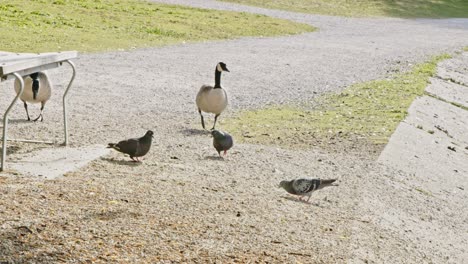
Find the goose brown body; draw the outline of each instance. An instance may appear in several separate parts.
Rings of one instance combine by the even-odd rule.
[[[43,110],[46,103],[51,97],[52,93],[52,84],[48,77],[47,72],[39,72],[23,77],[24,81],[24,89],[22,94],[19,99],[22,100],[26,111],[28,120],[30,120],[27,103],[31,103],[33,104],[37,103],[41,103],[41,110],[40,114],[34,121],[38,120],[40,117],[43,121]],[[20,90],[20,83],[17,79],[14,84],[15,92],[18,94]],[[34,82],[36,82],[37,87],[35,92],[34,90]],[[33,80],[33,76],[35,77]]]
[[[214,89],[214,87],[209,85],[203,85],[200,89],[196,97],[196,103],[198,107],[202,112],[211,113],[218,115],[222,113],[226,108],[228,104],[228,99],[226,91],[222,88],[218,89]]]

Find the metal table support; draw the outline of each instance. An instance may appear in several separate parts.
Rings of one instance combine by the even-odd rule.
[[[70,65],[73,70],[73,73],[70,81],[64,93],[63,98],[63,108],[64,128],[64,141],[63,145],[66,146],[68,145],[68,136],[67,117],[67,96],[70,89],[75,78],[76,74],[76,68],[74,64],[74,63],[69,60],[65,61]]]
[[[20,90],[19,92],[10,104],[3,116],[3,130],[2,147],[0,171],[4,171],[7,154],[7,141],[9,140],[7,136],[8,128],[8,115],[11,110],[24,91],[24,80],[22,76],[30,74],[34,72],[54,68],[61,66],[63,62],[67,62],[72,67],[72,76],[68,85],[63,95],[63,108],[64,130],[64,140],[63,145],[67,146],[69,142],[68,136],[67,105],[68,93],[72,85],[76,75],[76,68],[73,62],[67,58],[75,58],[78,54],[75,52],[66,52],[64,53],[29,54],[15,54],[3,60],[3,64],[0,64],[0,81],[14,78],[20,82]],[[45,142],[32,140],[13,140],[18,141],[40,143],[49,143]],[[2,57],[0,57],[0,62],[2,62]]]
[[[7,109],[4,115],[3,119],[3,123],[2,152],[1,160],[0,171],[3,171],[7,154],[7,145],[6,147],[7,140],[8,120],[8,115],[10,111],[13,107],[14,105],[22,94],[24,90],[24,82],[23,78],[19,74],[15,72],[13,74],[18,81],[20,82],[20,90],[16,97],[13,100]]]

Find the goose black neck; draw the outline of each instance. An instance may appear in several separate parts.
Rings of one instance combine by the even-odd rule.
[[[36,100],[39,89],[39,82],[38,77],[39,73],[34,73],[30,75],[30,76],[32,80],[32,87],[33,95],[33,99]]]
[[[222,88],[221,85],[221,71],[217,71],[219,70],[217,68],[215,71],[215,84],[214,89],[218,88]]]

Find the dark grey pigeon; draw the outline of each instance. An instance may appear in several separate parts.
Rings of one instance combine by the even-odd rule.
[[[306,179],[300,178],[302,179],[297,179],[289,181],[280,181],[280,187],[284,188],[287,192],[291,194],[300,196],[299,200],[302,200],[302,196],[308,196],[307,202],[308,202],[313,192],[322,188],[330,186],[337,186],[332,184],[338,179]]]
[[[126,140],[121,141],[116,144],[114,143],[109,143],[107,148],[112,148],[118,151],[129,155],[131,159],[135,162],[141,162],[138,158],[143,156],[147,154],[150,149],[152,143],[153,133],[151,130],[148,130],[144,136],[140,138],[134,138]]]
[[[221,151],[224,151],[224,155],[226,155],[228,149],[229,150],[233,145],[233,139],[231,135],[230,135],[226,132],[216,130],[212,130],[211,135],[212,133],[213,139],[213,145],[217,151],[220,156],[221,156]]]

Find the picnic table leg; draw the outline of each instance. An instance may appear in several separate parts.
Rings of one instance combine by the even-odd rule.
[[[0,171],[4,171],[7,153],[7,145],[6,147],[7,139],[8,119],[8,115],[10,111],[19,98],[22,94],[24,89],[24,81],[22,77],[17,73],[13,73],[13,74],[18,81],[20,82],[20,90],[16,97],[13,100],[8,108],[4,114],[3,121],[3,132],[2,147],[1,164]]]
[[[66,146],[68,145],[68,136],[67,117],[67,105],[66,103],[67,95],[71,87],[73,82],[76,75],[76,69],[74,63],[69,60],[64,61],[66,62],[72,67],[73,73],[70,81],[67,88],[64,93],[63,98],[63,107],[64,127],[64,131],[65,137],[63,145]]]

